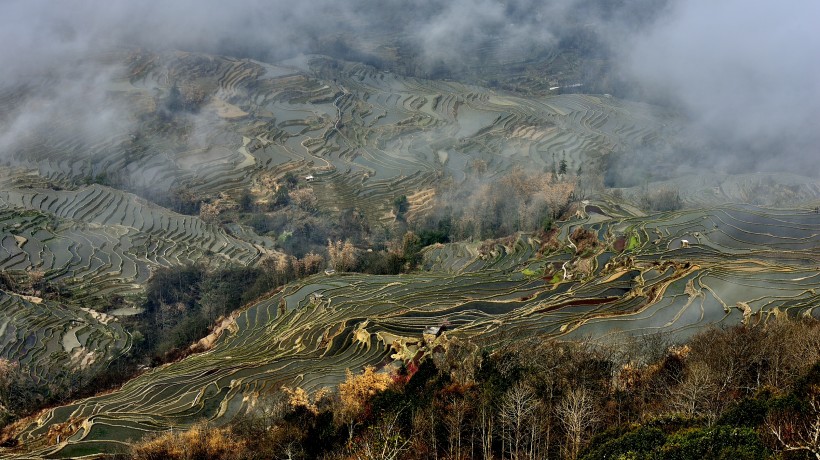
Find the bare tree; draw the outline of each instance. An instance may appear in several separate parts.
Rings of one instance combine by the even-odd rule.
[[[572,389],[563,397],[557,408],[557,413],[561,422],[565,429],[567,436],[567,441],[566,450],[569,458],[573,460],[577,459],[584,441],[587,431],[591,429],[597,421],[597,413],[592,395],[585,388],[581,387]]]
[[[448,431],[449,451],[449,458],[454,459],[462,458],[463,454],[462,441],[462,436],[467,415],[469,408],[469,402],[465,399],[463,395],[452,394],[448,397],[447,404],[447,410],[444,416],[444,421]]]
[[[476,415],[473,419],[473,423],[474,431],[479,438],[482,458],[485,460],[489,460],[493,458],[493,448],[495,414],[495,410],[492,397],[486,393],[482,393],[479,397],[481,399],[477,402]]]
[[[500,415],[503,425],[503,436],[512,459],[516,460],[522,458],[528,449],[530,426],[535,423],[533,416],[536,412],[540,403],[533,390],[528,386],[520,382],[508,390],[503,398],[500,409]]]
[[[651,191],[645,190],[641,197],[641,204],[647,209],[654,211],[660,211],[664,212],[677,210],[682,208],[683,203],[679,193],[676,189],[665,187]]]
[[[400,411],[395,413],[386,415],[375,425],[368,430],[358,443],[354,451],[354,455],[357,460],[395,460],[401,458],[402,454],[408,450],[410,445],[410,438],[406,438],[399,432],[398,420],[400,415]]]
[[[306,276],[311,274],[318,273],[321,269],[324,264],[324,258],[320,255],[311,252],[311,253],[306,254],[302,260],[302,274]]]
[[[287,460],[294,460],[298,458],[304,458],[304,450],[301,445],[301,444],[296,441],[289,441],[282,449],[282,459]]]
[[[757,350],[758,372],[757,387],[764,385],[774,388],[783,388],[803,374],[816,362],[820,359],[820,328],[814,327],[809,323],[789,320],[788,318],[776,318],[766,323],[764,332],[759,337]]]
[[[412,425],[413,435],[411,438],[411,446],[414,452],[416,458],[437,459],[436,424],[436,412],[432,405],[417,411],[413,414]]]
[[[440,353],[433,355],[433,361],[438,369],[443,373],[449,375],[450,379],[459,385],[466,387],[475,383],[475,375],[480,366],[481,360],[481,355],[476,345],[467,342],[454,337],[449,339],[449,343],[447,348],[444,353]]]
[[[710,402],[716,395],[718,386],[714,378],[712,370],[707,364],[700,362],[693,362],[688,365],[685,374],[677,384],[671,389],[673,406],[679,411],[688,417],[692,418],[705,415],[710,421],[716,415]]]
[[[343,246],[341,251],[340,256],[341,269],[345,271],[350,271],[355,269],[357,262],[358,255],[357,250],[350,240],[346,240]]]

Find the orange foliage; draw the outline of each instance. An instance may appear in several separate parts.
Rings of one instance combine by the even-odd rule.
[[[78,431],[81,425],[80,420],[72,417],[65,422],[52,425],[49,429],[46,437],[50,443],[57,443],[64,441]]]
[[[328,239],[328,250],[331,265],[338,271],[352,271],[356,266],[357,254],[357,250],[349,240],[344,242],[340,240],[334,242]]]
[[[368,400],[374,395],[387,389],[392,382],[392,378],[388,374],[382,373],[376,373],[374,367],[368,366],[361,375],[353,375],[348,369],[346,372],[346,378],[345,382],[339,384],[339,395],[344,408],[349,411],[354,412],[359,412]]]
[[[578,254],[583,253],[588,248],[594,248],[597,246],[598,242],[596,233],[592,230],[586,230],[581,226],[579,226],[571,233],[570,238],[576,245]]]
[[[319,390],[312,397],[304,389],[297,387],[292,389],[283,385],[282,390],[287,396],[289,405],[294,409],[299,408],[303,408],[315,415],[319,413],[318,403],[324,398],[328,397],[328,391],[325,387]]]
[[[324,265],[325,263],[324,257],[320,255],[311,252],[305,255],[301,262],[301,267],[304,275],[308,275],[318,273]]]
[[[132,451],[132,458],[138,460],[179,460],[195,458],[204,458],[216,460],[238,460],[250,457],[245,444],[234,435],[226,428],[214,428],[205,423],[200,423],[185,431],[175,431],[167,432],[153,436],[133,446]]]

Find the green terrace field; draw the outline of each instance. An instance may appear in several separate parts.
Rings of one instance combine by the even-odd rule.
[[[281,292],[242,311],[211,350],[153,369],[126,383],[121,389],[48,410],[28,421],[18,435],[29,457],[67,458],[123,449],[125,440],[135,440],[150,432],[188,426],[203,418],[225,424],[261,392],[287,385],[313,390],[343,382],[346,368],[356,372],[368,365],[386,366],[415,360],[454,338],[468,338],[488,347],[528,337],[590,338],[609,341],[632,335],[666,333],[682,339],[707,326],[764,321],[772,315],[817,315],[820,284],[820,215],[809,209],[778,209],[733,205],[636,217],[616,203],[597,202],[585,203],[575,219],[561,224],[551,246],[526,233],[490,244],[462,243],[429,246],[424,253],[423,270],[408,275],[372,276],[358,274],[316,275],[286,286]],[[440,337],[422,334],[430,326],[445,326]],[[43,336],[41,347],[61,349]],[[62,345],[71,340],[70,332],[63,332]]]

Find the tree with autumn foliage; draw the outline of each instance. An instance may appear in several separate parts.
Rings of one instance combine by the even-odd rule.
[[[134,445],[131,452],[132,458],[136,460],[183,460],[198,459],[221,460],[244,460],[248,458],[249,454],[244,441],[239,438],[228,428],[216,428],[203,421],[184,431],[172,431],[156,434]]]
[[[327,250],[330,258],[330,264],[336,271],[351,271],[355,269],[357,264],[358,251],[357,250],[350,240],[338,240],[336,241],[328,240]]]
[[[373,396],[387,389],[394,380],[386,373],[377,373],[374,367],[368,365],[360,375],[354,375],[350,370],[346,370],[346,378],[344,382],[340,383],[338,389],[340,405],[336,412],[338,421],[347,427],[349,445],[352,444],[355,428],[358,423],[366,405]]]

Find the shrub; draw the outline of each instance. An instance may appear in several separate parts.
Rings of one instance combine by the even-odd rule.
[[[247,450],[244,443],[231,433],[230,429],[213,427],[205,423],[200,423],[185,431],[170,431],[152,436],[133,446],[132,451],[132,458],[136,460],[196,460],[200,459],[225,460],[238,460],[247,458],[251,455]]]
[[[649,210],[662,212],[678,210],[682,208],[683,204],[678,191],[673,189],[664,187],[652,192],[646,192],[641,199],[642,205]]]
[[[656,427],[648,426],[641,426],[636,429],[604,442],[596,447],[590,449],[588,453],[582,457],[585,460],[611,459],[626,455],[631,454],[637,458],[661,447],[666,442],[666,436],[662,430]],[[600,439],[593,439],[592,444],[594,445],[599,444]]]
[[[751,428],[745,427],[739,428],[727,426],[716,426],[718,427],[696,429],[671,436],[666,443],[654,457],[659,459],[678,460],[722,459],[729,460],[762,460],[767,458],[767,451],[756,432]]]

